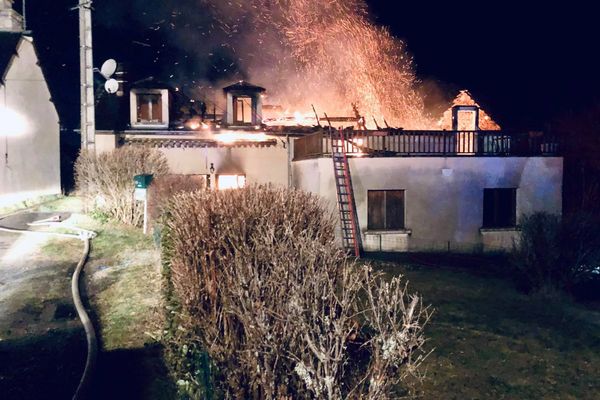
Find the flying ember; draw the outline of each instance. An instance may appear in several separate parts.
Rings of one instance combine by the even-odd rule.
[[[244,77],[269,89],[269,96],[265,101],[266,105],[280,106],[279,113],[272,113],[264,119],[266,124],[292,125],[316,125],[324,115],[362,117],[369,127],[379,124],[415,129],[434,127],[434,122],[426,113],[423,100],[416,89],[417,81],[413,68],[413,62],[403,42],[393,37],[387,30],[372,23],[364,0],[341,0],[333,2],[324,2],[317,0],[233,0],[226,2],[218,0],[201,0],[208,8],[221,32],[222,50],[235,57],[235,63]]]

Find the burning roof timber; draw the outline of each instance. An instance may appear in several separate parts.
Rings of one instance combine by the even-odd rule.
[[[456,107],[467,106],[476,107],[479,113],[478,122],[478,129],[483,130],[501,130],[501,128],[480,106],[473,98],[472,94],[467,90],[461,90],[453,101],[451,105],[443,114],[442,118],[438,122],[439,129],[449,130],[453,130],[453,111]]]

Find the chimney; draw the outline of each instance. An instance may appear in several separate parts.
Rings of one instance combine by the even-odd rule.
[[[23,32],[23,17],[17,12],[13,8],[13,0],[0,0],[0,32]]]

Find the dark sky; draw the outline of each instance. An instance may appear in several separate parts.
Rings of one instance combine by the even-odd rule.
[[[405,40],[415,60],[419,77],[425,82],[435,82],[448,95],[459,89],[468,88],[505,128],[542,128],[556,116],[571,109],[585,108],[600,101],[599,25],[597,13],[591,8],[572,1],[554,5],[547,2],[536,5],[529,2],[464,2],[448,1],[444,3],[368,0],[375,21],[388,27],[393,34]],[[77,11],[69,11],[77,0],[27,0],[29,22],[63,122],[67,127],[75,127],[78,119],[78,50]],[[97,62],[124,51],[139,53],[142,60],[145,49],[131,45],[131,41],[122,39],[122,32],[138,32],[141,28],[139,19],[129,18],[130,1],[96,0],[95,56]],[[166,50],[166,57],[175,57],[184,63],[182,49]],[[147,8],[162,7],[169,2],[147,0]],[[106,20],[107,15],[116,18],[109,25]]]
[[[600,100],[600,28],[599,13],[590,5],[585,6],[575,1],[545,2],[519,1],[488,1],[472,2],[448,1],[438,4],[428,1],[411,2],[382,0],[368,0],[377,21],[389,27],[393,34],[405,40],[414,56],[419,76],[423,79],[435,79],[456,87],[468,89],[488,107],[493,115],[507,127],[542,127],[556,115],[569,110],[587,107]]]

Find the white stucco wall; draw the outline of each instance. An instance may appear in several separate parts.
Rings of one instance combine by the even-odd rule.
[[[247,184],[262,184],[271,183],[284,186],[288,185],[288,151],[279,140],[276,146],[266,147],[202,148],[169,148],[159,149],[166,155],[172,174],[210,174],[210,167],[212,162],[216,174],[245,174]]]
[[[12,113],[18,113],[26,123],[25,129],[17,135],[11,134],[8,138],[6,134],[8,125],[7,121],[0,121],[0,197],[0,202],[7,204],[39,196],[61,193],[60,176],[60,159],[59,118],[54,105],[50,100],[51,96],[41,69],[37,64],[38,60],[31,39],[23,38],[18,47],[18,56],[14,57],[6,73],[4,84],[0,86],[0,107],[4,107]],[[4,156],[8,152],[8,159]]]
[[[514,232],[480,232],[483,220],[483,188],[517,188],[517,220],[521,215],[537,211],[544,211],[560,214],[562,207],[562,157],[395,157],[391,158],[352,158],[350,164],[359,224],[364,235],[367,227],[367,190],[405,189],[405,217],[407,232],[378,236],[362,236],[366,250],[407,250],[418,251],[441,250],[467,251],[494,250],[498,247],[509,247]],[[293,162],[294,186],[320,195],[328,201],[332,208],[336,207],[336,193],[331,157]]]
[[[96,154],[101,154],[101,153],[113,151],[117,146],[117,135],[110,131],[96,131],[95,144],[95,148]]]
[[[246,175],[246,184],[265,184],[270,183],[287,187],[290,180],[291,164],[287,159],[293,150],[288,147],[293,145],[293,141],[288,142],[284,137],[267,137],[267,139],[275,139],[277,144],[266,147],[255,146],[251,144],[246,147],[235,146],[231,147],[183,148],[161,148],[157,149],[166,156],[171,173],[195,175],[200,174],[207,175],[211,174],[210,169],[212,163],[214,167],[214,175],[222,174],[227,175],[233,174]],[[117,137],[114,133],[106,131],[99,131],[96,137],[96,150],[98,154],[104,152],[111,151],[117,147]],[[173,135],[143,135],[144,138],[177,138]],[[143,136],[134,135],[139,138]]]

